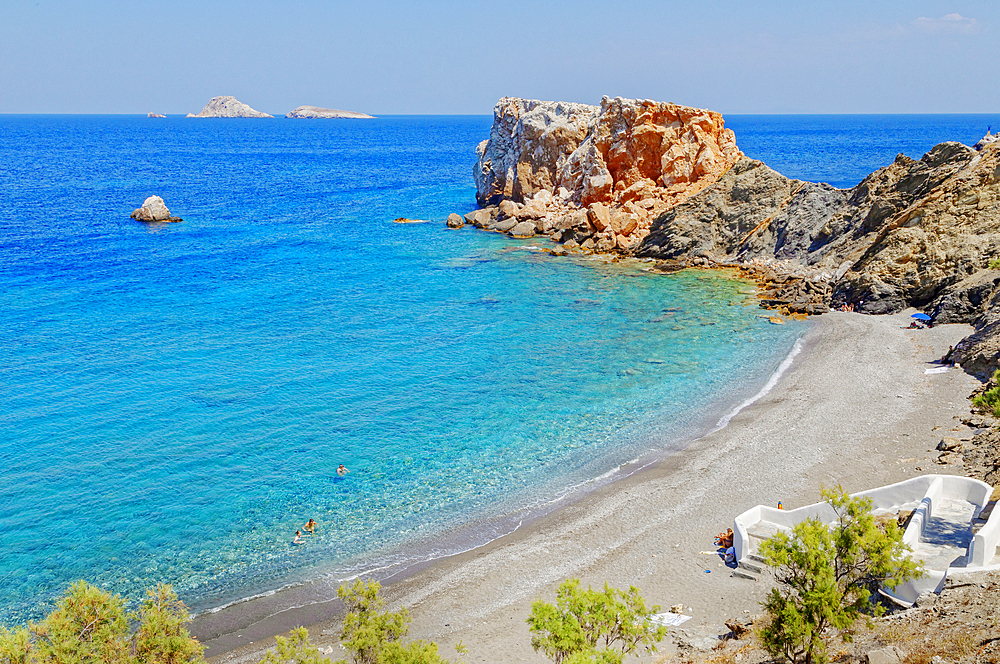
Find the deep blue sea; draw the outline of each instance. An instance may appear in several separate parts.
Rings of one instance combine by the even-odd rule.
[[[157,582],[170,582],[197,612],[311,578],[346,579],[363,572],[379,574],[482,544],[579,493],[623,474],[622,464],[678,450],[764,386],[808,324],[768,325],[744,283],[706,272],[652,275],[643,264],[554,257],[536,250],[547,243],[443,226],[447,213],[474,210],[473,150],[489,133],[491,117],[389,117],[371,121],[156,120],[129,116],[0,116],[0,623],[13,624],[44,615],[71,581],[82,578],[134,601]],[[993,116],[733,116],[726,119],[743,151],[792,177],[850,186],[901,152],[917,158],[941,140],[977,141]],[[128,215],[151,194],[161,195],[182,224],[143,225]],[[294,533],[310,517],[320,525],[303,546],[290,545]],[[422,224],[392,224],[400,216],[431,220]]]

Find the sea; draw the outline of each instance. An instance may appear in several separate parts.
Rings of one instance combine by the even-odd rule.
[[[396,116],[367,121],[193,120],[180,117],[0,115],[0,624],[14,625],[44,616],[72,581],[83,579],[136,604],[153,585],[169,582],[195,612],[212,611],[236,601],[318,579],[381,578],[491,541],[548,511],[684,447],[733,415],[776,381],[810,323],[770,324],[756,304],[751,284],[711,271],[653,274],[646,262],[550,256],[545,239],[517,240],[468,228],[449,231],[445,216],[475,210],[474,147],[489,136],[491,116]],[[998,118],[984,115],[888,116],[728,116],[742,150],[788,176],[848,188],[901,153],[917,158],[943,140],[975,143]],[[152,194],[161,195],[181,223],[144,225],[128,215]],[[300,546],[291,542],[308,518],[319,524]],[[400,216],[423,223],[393,223]]]

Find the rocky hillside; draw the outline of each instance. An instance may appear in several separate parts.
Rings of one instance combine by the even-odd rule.
[[[978,332],[958,346],[955,357],[971,372],[984,376],[997,369],[1000,350],[1000,271],[988,267],[1000,254],[1000,141],[989,135],[973,148],[955,142],[939,144],[917,161],[902,155],[849,190],[791,179],[742,154],[719,113],[658,102],[605,97],[601,106],[505,98],[496,105],[490,139],[479,144],[474,172],[480,209],[465,218],[478,227],[522,237],[543,234],[564,245],[560,251],[594,251],[657,259],[674,268],[689,265],[739,265],[765,284],[764,304],[803,313],[822,313],[832,306],[876,314],[896,312],[910,306],[928,311],[937,322],[969,322]]]

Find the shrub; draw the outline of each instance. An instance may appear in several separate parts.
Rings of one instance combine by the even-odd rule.
[[[982,411],[991,412],[995,417],[1000,418],[1000,369],[994,372],[991,382],[996,386],[987,390],[973,398],[973,405]]]
[[[363,582],[359,580],[349,587],[341,585],[337,595],[346,602],[348,611],[343,623],[342,644],[351,653],[355,664],[448,664],[437,654],[437,645],[419,640],[404,644],[400,641],[408,632],[410,619],[406,608],[393,612],[386,610],[384,600],[379,596],[380,584],[374,581]],[[346,660],[340,660],[337,664],[346,664]]]
[[[771,655],[792,663],[819,664],[826,661],[826,630],[838,630],[845,641],[851,641],[851,629],[864,612],[880,613],[882,607],[871,605],[871,590],[880,584],[892,588],[923,573],[906,553],[910,550],[902,541],[902,531],[893,520],[878,526],[871,512],[871,499],[850,497],[841,490],[831,491],[823,490],[823,496],[838,515],[833,528],[817,519],[807,519],[795,525],[791,534],[780,532],[762,544],[761,551],[768,564],[777,569],[777,578],[784,585],[772,589],[763,605],[771,621],[760,630],[761,642]]]
[[[204,649],[183,626],[190,618],[186,608],[179,600],[170,586],[162,584],[150,591],[138,614],[126,614],[121,597],[103,591],[80,580],[71,586],[52,612],[43,620],[12,631],[0,628],[0,664],[71,664],[97,662],[108,664],[179,664],[204,661],[202,654]],[[130,621],[138,621],[135,632],[130,630]]]
[[[539,599],[533,602],[531,616],[527,619],[532,635],[532,645],[536,652],[540,650],[558,664],[582,664],[587,663],[620,664],[626,656],[641,646],[649,653],[656,652],[656,644],[666,636],[666,627],[653,625],[649,620],[661,607],[655,606],[648,608],[638,589],[633,586],[626,591],[611,588],[606,582],[603,591],[582,590],[579,579],[568,579],[558,586],[556,606]]]
[[[988,266],[989,269],[1000,270],[1000,256],[989,261]]]
[[[290,637],[276,636],[276,648],[268,653],[260,664],[319,664],[330,661],[320,656],[319,650],[310,643],[307,630],[303,626],[291,631]]]

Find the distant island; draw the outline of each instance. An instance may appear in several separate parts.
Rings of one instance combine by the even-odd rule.
[[[192,118],[273,118],[274,116],[256,110],[232,96],[218,96],[211,99],[198,114],[189,114],[185,117]]]
[[[357,112],[323,108],[305,105],[297,108],[286,115],[285,118],[300,119],[375,119],[375,116]]]

